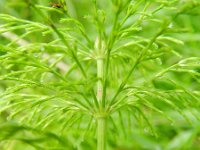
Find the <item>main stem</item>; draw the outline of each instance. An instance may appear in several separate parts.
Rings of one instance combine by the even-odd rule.
[[[102,98],[103,86],[102,82],[103,76],[103,58],[99,57],[97,60],[97,76],[98,80],[97,85],[97,98],[100,105],[100,110],[102,110]]]
[[[99,117],[97,120],[97,150],[105,150],[106,148],[106,118],[104,117]]]
[[[104,112],[104,108],[102,104],[102,99],[103,85],[102,81],[103,77],[103,68],[104,64],[101,49],[99,49],[99,58],[97,60],[97,76],[98,80],[97,87],[97,97],[99,104],[99,110],[98,114],[99,113],[97,117],[97,150],[105,150],[106,148],[106,117]]]

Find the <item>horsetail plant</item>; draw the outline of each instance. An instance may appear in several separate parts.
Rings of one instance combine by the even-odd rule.
[[[159,138],[159,133],[156,127],[154,114],[160,114],[167,124],[175,124],[176,120],[171,113],[178,112],[190,125],[199,120],[200,72],[200,56],[186,57],[175,49],[185,43],[175,37],[174,34],[180,34],[186,31],[176,25],[176,19],[180,16],[199,6],[200,2],[193,0],[189,1],[179,0],[114,0],[108,1],[86,0],[87,7],[83,14],[73,11],[69,8],[70,2],[63,0],[54,3],[46,1],[32,0],[22,0],[23,4],[38,16],[32,19],[24,19],[8,14],[0,14],[0,33],[6,42],[0,45],[0,81],[1,85],[0,102],[0,109],[1,117],[7,123],[1,123],[0,128],[1,149],[30,149],[47,150],[94,149],[95,146],[97,150],[112,149],[118,145],[125,143],[120,143],[121,137],[131,140],[132,135],[141,129],[150,135]],[[184,77],[177,77],[180,73],[186,75],[191,81],[183,83]]]

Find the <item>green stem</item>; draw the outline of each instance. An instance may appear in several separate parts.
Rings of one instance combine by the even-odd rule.
[[[105,137],[106,133],[106,118],[104,117],[99,117],[97,120],[97,150],[105,150],[106,148],[106,135]]]
[[[102,100],[103,85],[102,81],[104,73],[104,58],[102,57],[104,52],[103,52],[104,50],[102,46],[102,45],[101,41],[97,41],[96,45],[97,45],[98,56],[97,61],[97,76],[98,80],[97,85],[97,98],[99,105],[99,109],[97,119],[97,150],[105,150],[106,148],[106,141],[105,137],[106,131],[106,119],[104,111],[105,110],[104,107]]]
[[[98,58],[97,61],[97,76],[98,80],[97,85],[97,98],[100,105],[101,107],[102,105],[102,96],[103,86],[102,82],[103,74],[103,58]]]

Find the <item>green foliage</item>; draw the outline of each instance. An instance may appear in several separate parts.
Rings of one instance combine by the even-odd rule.
[[[94,149],[102,150],[106,149],[165,149],[169,150],[176,149],[199,149],[198,138],[199,131],[200,81],[200,71],[199,34],[200,30],[198,21],[200,4],[197,0],[114,0],[110,1],[102,0],[69,1],[61,0],[55,1],[50,4],[47,0],[27,0],[7,1],[3,0],[0,3],[11,7],[2,9],[0,16],[0,102],[0,150],[12,150],[24,149],[31,150]]]

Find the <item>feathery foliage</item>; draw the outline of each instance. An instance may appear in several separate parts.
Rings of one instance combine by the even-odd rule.
[[[1,116],[0,125],[0,149],[10,150],[25,149],[32,150],[96,149],[100,150],[109,149],[131,149],[185,149],[193,147],[200,131],[199,117],[200,95],[200,57],[197,33],[200,29],[194,17],[199,17],[200,2],[196,0],[113,0],[109,1],[103,0],[69,1],[61,0],[49,5],[48,1],[34,0],[18,0],[10,3],[13,8],[16,4],[19,9],[8,8],[0,14],[0,30],[2,41],[0,45],[0,112]],[[0,2],[9,6],[9,3],[3,0]],[[186,24],[193,21],[193,26]],[[26,15],[22,14],[27,11]]]

